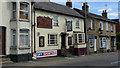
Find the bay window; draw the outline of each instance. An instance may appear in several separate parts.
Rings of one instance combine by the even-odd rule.
[[[16,30],[11,30],[11,44],[12,46],[16,46]]]
[[[20,30],[20,46],[21,46],[25,47],[23,46],[28,47],[29,45],[29,41],[30,43],[29,38],[29,31],[27,30]]]
[[[24,2],[21,2],[20,5],[20,12],[19,10],[20,14],[20,19],[28,19],[28,18],[29,10],[28,12],[29,8],[28,10],[29,5],[28,7],[29,4]]]
[[[83,38],[85,38],[83,33],[76,33],[78,34],[74,34],[74,42],[75,44],[78,43],[76,44],[85,43],[85,39]]]
[[[48,34],[48,45],[57,45],[57,34]]]
[[[12,18],[15,19],[16,17],[16,2],[12,2]]]

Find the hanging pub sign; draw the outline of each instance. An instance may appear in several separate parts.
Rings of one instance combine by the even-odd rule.
[[[72,37],[68,37],[68,45],[72,45]]]
[[[51,19],[47,17],[39,17],[41,16],[37,17],[37,27],[40,28],[52,28],[52,19]]]
[[[40,36],[39,39],[39,47],[44,47],[44,36]]]
[[[66,25],[67,27],[67,31],[72,31],[72,21],[67,21]]]

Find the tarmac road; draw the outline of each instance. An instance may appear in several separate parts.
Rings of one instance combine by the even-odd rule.
[[[42,68],[40,67],[47,68],[45,67],[50,68],[52,65],[52,68],[53,68],[53,66],[57,68],[61,67],[62,65],[62,68],[66,67],[73,68],[78,67],[76,68],[84,67],[97,68],[95,67],[100,68],[98,67],[103,68],[112,68],[110,67],[115,68],[120,68],[119,65],[120,67],[120,52],[116,51],[118,52],[101,53],[96,54],[79,56],[67,57],[60,57],[46,58],[40,59],[36,61],[21,62],[12,64],[5,64],[4,63],[3,68],[6,68],[6,66],[9,68],[11,67],[9,66],[13,66],[10,68],[18,68],[18,67],[22,68],[25,66],[28,66],[24,68],[34,68],[38,67],[36,68]],[[23,67],[21,67],[22,65]]]

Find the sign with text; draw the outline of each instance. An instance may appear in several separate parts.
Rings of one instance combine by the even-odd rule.
[[[47,17],[39,17],[41,16],[37,17],[37,27],[40,28],[52,28],[52,19],[51,19]]]
[[[72,21],[67,21],[66,25],[67,27],[67,31],[72,31]]]
[[[37,58],[43,57],[56,56],[57,56],[57,50],[48,50],[44,51],[37,51],[36,54]]]

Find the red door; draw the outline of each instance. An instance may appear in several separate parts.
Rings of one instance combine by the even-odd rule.
[[[0,55],[5,55],[6,53],[6,28],[4,27],[0,27]]]

